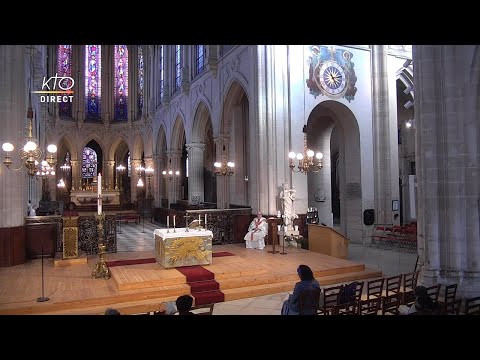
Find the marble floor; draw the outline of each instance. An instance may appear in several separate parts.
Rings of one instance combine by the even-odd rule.
[[[386,276],[391,276],[402,273],[414,271],[418,255],[410,253],[391,250],[374,248],[367,245],[357,244],[350,244],[348,260],[356,261],[364,264],[369,268],[381,270]],[[215,304],[213,315],[279,315],[281,310],[282,304],[288,293],[289,292],[284,292],[252,298],[249,298]],[[131,223],[125,224],[121,224],[121,229],[117,228],[117,252],[130,251],[148,251],[154,249],[154,240],[153,231],[157,228],[162,228],[159,224],[152,223],[148,220],[143,223],[142,220],[139,224]]]

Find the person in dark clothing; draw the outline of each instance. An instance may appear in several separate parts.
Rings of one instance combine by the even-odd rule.
[[[194,313],[190,311],[192,307],[193,303],[193,299],[192,296],[188,295],[183,295],[179,297],[178,297],[176,301],[176,305],[178,312],[179,315],[194,315]]]
[[[306,265],[300,265],[297,270],[297,273],[301,281],[297,282],[295,285],[293,292],[283,304],[281,314],[284,315],[299,315],[299,298],[301,293],[304,289],[314,287],[320,290],[320,286],[319,282],[315,279],[312,270]]]

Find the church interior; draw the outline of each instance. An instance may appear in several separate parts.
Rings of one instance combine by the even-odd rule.
[[[322,289],[299,298],[299,312],[323,315],[403,314],[402,309],[417,307],[416,288],[426,287],[429,298],[439,306],[436,315],[480,314],[480,125],[480,46],[460,45],[101,45],[0,45],[0,139],[3,161],[0,171],[0,315],[103,315],[107,309],[117,309],[122,315],[169,314],[169,307],[184,294],[193,297],[193,312],[212,315],[281,314],[282,304],[304,279],[298,267],[306,264]]]

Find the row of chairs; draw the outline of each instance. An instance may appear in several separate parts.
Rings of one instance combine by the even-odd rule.
[[[355,311],[357,314],[370,313],[381,310],[382,314],[389,313],[396,313],[400,305],[412,306],[415,300],[414,290],[417,285],[419,271],[389,277],[370,280],[365,282],[361,281],[357,281],[344,285],[338,285],[326,288],[319,294],[319,307],[317,313],[328,315],[341,312],[351,313]],[[441,287],[443,285],[438,284],[427,288],[427,293],[434,301],[440,303],[440,314],[459,314],[462,303],[462,301],[456,299],[457,284],[446,285],[443,298],[439,299]],[[464,310],[464,314],[478,314],[480,310],[480,298],[465,299]],[[366,284],[366,294],[363,293],[364,283]]]
[[[370,246],[374,246],[383,248],[404,250],[414,252],[417,248],[417,231],[416,224],[408,224],[403,226],[395,225],[383,225],[375,226],[371,238],[371,242]]]

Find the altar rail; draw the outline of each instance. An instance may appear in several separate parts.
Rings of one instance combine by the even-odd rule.
[[[169,208],[155,208],[154,215],[154,220],[165,226],[166,226],[166,218],[170,215],[170,226],[173,226],[173,216],[175,215],[176,223],[176,227],[186,227],[186,221],[185,216],[189,216],[188,222],[198,219],[199,215],[203,225],[205,214],[207,214],[207,229],[212,231],[213,235],[213,245],[222,244],[241,243],[248,229],[252,217],[251,208],[223,209],[191,210],[182,211]]]
[[[63,228],[62,216],[54,215],[56,216],[38,216],[25,218],[27,232],[26,250],[28,258],[33,258],[41,256],[41,243],[43,238],[44,252],[47,256],[54,257],[56,252],[63,252],[63,244],[62,240]],[[94,215],[86,216],[79,216],[79,237],[78,242],[79,250],[89,254],[97,254],[98,247],[97,223]],[[106,215],[104,227],[105,235],[105,242],[108,254],[117,252],[116,221],[116,215]]]

